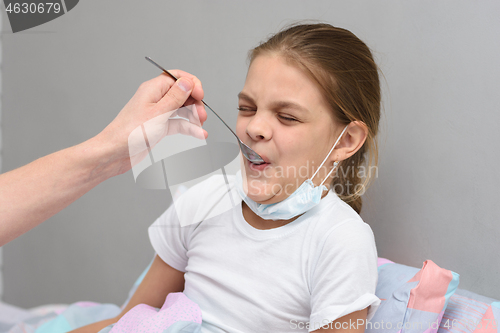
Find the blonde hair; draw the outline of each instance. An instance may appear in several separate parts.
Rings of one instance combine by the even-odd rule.
[[[288,62],[303,70],[320,88],[333,113],[335,119],[344,126],[353,121],[361,121],[367,126],[368,134],[363,146],[352,156],[340,162],[338,168],[342,172],[337,172],[331,183],[331,187],[341,199],[350,205],[356,212],[360,213],[362,206],[361,196],[372,180],[371,169],[378,164],[378,150],[376,138],[379,126],[381,98],[378,68],[368,47],[350,31],[323,23],[314,24],[294,24],[285,28],[249,52],[250,64],[257,56],[267,53],[276,53],[284,58]],[[361,170],[363,167],[365,172],[363,177]]]

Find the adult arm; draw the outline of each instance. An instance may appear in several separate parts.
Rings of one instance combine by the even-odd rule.
[[[167,264],[160,258],[156,256],[151,267],[148,271],[143,280],[126,306],[118,316],[91,324],[72,331],[72,333],[94,333],[116,322],[132,308],[139,304],[146,304],[158,308],[162,307],[168,294],[172,292],[180,292],[184,290],[184,273],[173,268]]]
[[[201,125],[206,118],[206,113],[200,101],[204,97],[201,82],[194,76],[183,71],[173,70],[174,75],[181,78],[176,82],[164,74],[142,84],[132,98],[109,125],[98,135],[82,143],[38,159],[22,167],[0,175],[0,247],[38,225],[64,208],[104,180],[127,171],[131,168],[128,141],[128,137],[133,130],[147,121],[177,109],[184,105],[195,104],[196,117]],[[195,124],[176,131],[202,138],[208,134]]]

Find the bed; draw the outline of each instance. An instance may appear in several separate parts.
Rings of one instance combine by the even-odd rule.
[[[368,322],[364,323],[367,333],[376,332],[409,332],[442,333],[446,332],[459,333],[499,333],[497,324],[500,319],[500,301],[459,288],[459,274],[440,267],[431,260],[425,261],[421,268],[412,267],[395,263],[385,258],[378,258],[379,277],[376,294],[382,301],[374,317]],[[116,316],[127,303],[149,268],[148,266],[130,289],[127,301],[122,305],[81,302],[70,304],[52,304],[29,309],[23,309],[0,302],[0,332],[16,333],[20,332],[49,333],[65,332],[90,323]],[[147,308],[135,309],[143,316],[130,325],[139,325],[128,330],[119,330],[134,332],[140,327],[146,332],[158,332],[158,328],[144,329],[145,319],[158,318],[167,307],[160,309]],[[178,329],[172,326],[173,321],[161,332],[199,332],[202,312],[197,320],[181,320],[177,318]],[[100,331],[100,333],[113,332],[113,325]]]

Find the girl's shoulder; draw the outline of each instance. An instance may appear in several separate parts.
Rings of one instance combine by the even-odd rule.
[[[364,234],[366,237],[373,238],[373,233],[370,227],[352,207],[337,196],[336,193],[330,191],[327,196],[323,198],[318,206],[311,213],[311,217],[314,216],[314,227],[316,235],[322,235],[321,238],[332,233],[345,235],[357,235]]]
[[[345,202],[333,191],[329,191],[328,195],[323,198],[318,206],[317,214],[323,218],[328,220],[332,220],[336,223],[340,223],[347,220],[352,220],[364,223],[361,217],[350,205]]]

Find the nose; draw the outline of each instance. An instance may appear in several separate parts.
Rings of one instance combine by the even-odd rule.
[[[270,124],[270,120],[266,118],[263,112],[258,113],[258,110],[247,125],[246,130],[247,135],[251,137],[253,141],[269,140],[272,135],[272,130]]]

